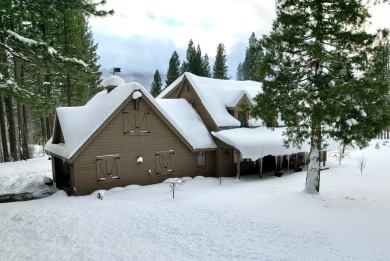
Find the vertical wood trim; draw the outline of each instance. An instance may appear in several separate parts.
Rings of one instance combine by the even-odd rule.
[[[259,161],[259,177],[262,178],[263,177],[262,173],[263,175],[263,158],[260,158]]]
[[[240,172],[241,156],[241,152],[237,150],[237,179],[240,179]]]

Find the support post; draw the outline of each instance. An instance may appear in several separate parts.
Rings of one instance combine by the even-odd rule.
[[[280,155],[280,170],[282,170],[283,166],[283,155]]]
[[[237,150],[237,179],[240,179],[240,169],[241,155],[240,151]]]
[[[259,163],[260,163],[259,166],[259,177],[262,178],[263,176],[262,177],[263,171],[262,172],[263,164],[263,158],[260,158]]]
[[[287,160],[288,170],[288,174],[289,172],[289,165],[290,167],[289,161],[290,155],[287,155]]]
[[[278,171],[278,156],[275,156],[275,171]]]

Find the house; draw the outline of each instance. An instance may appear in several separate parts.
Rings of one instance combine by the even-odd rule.
[[[169,177],[194,176],[215,176],[214,164],[207,164],[214,161],[216,146],[209,132],[202,122],[193,108],[183,99],[169,100],[157,102],[144,87],[137,83],[121,84],[115,88],[111,83],[106,86],[107,90],[99,93],[90,100],[86,105],[78,107],[61,107],[56,110],[56,120],[53,137],[47,142],[45,149],[52,156],[53,178],[58,188],[67,189],[69,194],[80,195],[89,194],[99,189],[105,189],[132,184],[148,184],[161,182]]]
[[[298,149],[293,147],[287,148],[283,146],[283,123],[280,119],[276,120],[279,127],[272,130],[262,127],[262,122],[248,116],[248,111],[253,107],[255,96],[262,92],[261,83],[253,81],[240,81],[213,79],[199,76],[186,72],[162,92],[156,99],[186,99],[198,113],[212,135],[217,146],[216,157],[216,171],[219,176],[232,176],[251,173],[258,173],[261,177],[263,172],[290,168],[299,169],[299,159],[304,162],[307,156],[304,152],[310,150],[309,144],[302,144],[302,148]],[[325,162],[326,154],[322,153],[321,161]]]
[[[248,116],[248,110],[253,106],[254,98],[261,90],[261,83],[249,81],[220,80],[200,77],[187,72],[167,87],[155,100],[144,87],[137,83],[124,83],[118,76],[111,76],[102,83],[106,89],[93,97],[86,105],[78,107],[61,107],[56,110],[56,120],[53,137],[47,142],[45,149],[52,157],[53,177],[57,187],[67,190],[69,194],[84,195],[100,189],[108,189],[114,187],[121,187],[131,184],[149,184],[161,182],[169,177],[198,176],[207,176],[220,177],[240,175],[248,173],[257,173],[261,176],[263,172],[278,170],[282,168],[298,168],[298,149],[283,147],[282,128],[277,128],[273,131],[260,126],[261,122]]]

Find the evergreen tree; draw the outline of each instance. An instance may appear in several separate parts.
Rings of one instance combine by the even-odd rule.
[[[243,81],[244,80],[243,69],[243,64],[240,62],[238,65],[236,75],[236,79],[240,81]]]
[[[260,45],[259,42],[254,33],[252,33],[249,39],[249,45],[246,50],[245,58],[243,63],[240,63],[237,69],[237,79],[240,80],[249,80],[258,81],[260,80],[259,73],[260,69],[260,65],[262,61],[263,55],[263,50]]]
[[[299,146],[305,139],[311,142],[310,161],[306,180],[305,191],[311,193],[319,192],[320,187],[320,165],[319,160],[320,150],[324,148],[325,138],[330,137],[342,140],[346,137],[350,137],[361,146],[365,146],[368,140],[375,137],[383,126],[389,124],[389,111],[386,102],[388,89],[386,85],[365,73],[367,69],[369,51],[375,36],[364,31],[364,25],[369,14],[360,0],[340,1],[280,0],[277,4],[277,16],[270,35],[263,38],[262,45],[267,51],[261,66],[260,76],[263,84],[263,93],[256,97],[257,104],[251,114],[262,119],[271,127],[279,114],[287,127],[286,134],[286,145],[291,144]],[[369,131],[364,128],[370,126]]]
[[[167,78],[165,82],[165,86],[167,87],[168,86],[172,83],[178,78],[180,77],[180,61],[179,56],[176,51],[174,51],[169,61],[169,66],[167,72]]]
[[[226,65],[226,57],[225,48],[223,43],[219,43],[217,47],[216,59],[213,68],[213,78],[220,79],[228,79],[227,74],[228,68]]]
[[[162,89],[162,82],[160,74],[158,70],[157,69],[154,75],[153,81],[151,85],[151,92],[150,92],[153,97],[156,97],[161,93]]]
[[[98,57],[96,53],[97,45],[94,44],[92,34],[85,16],[79,11],[69,10],[65,10],[62,17],[62,21],[63,33],[57,37],[63,41],[60,44],[58,49],[66,56],[74,57],[85,62],[88,67],[88,71],[83,70],[79,70],[75,72],[66,72],[66,77],[62,77],[59,79],[57,84],[60,88],[60,98],[61,104],[65,104],[68,106],[82,105],[86,103],[92,95],[96,93],[101,80],[100,79],[99,65],[97,65]]]
[[[82,104],[86,101],[89,85],[85,83],[95,84],[100,81],[96,56],[96,46],[93,42],[86,20],[86,16],[105,16],[114,12],[112,11],[97,10],[105,1],[94,2],[79,0],[60,1],[28,0],[24,1],[10,0],[0,1],[0,94],[5,110],[0,110],[2,122],[8,124],[9,136],[3,135],[3,124],[0,126],[2,130],[2,144],[10,144],[11,159],[16,160],[21,158],[26,159],[28,152],[28,137],[27,130],[32,129],[27,118],[27,109],[38,111],[41,119],[43,143],[50,137],[54,119],[54,108],[60,105]],[[2,146],[5,151],[9,148]],[[35,118],[30,122],[37,122]]]
[[[209,77],[210,75],[210,67],[208,57],[206,54],[203,58],[200,46],[198,44],[196,49],[193,42],[191,38],[188,44],[187,50],[186,53],[186,60],[182,62],[181,71],[181,75],[185,72],[190,72],[196,75]]]
[[[191,65],[193,62],[195,55],[196,51],[194,46],[193,41],[194,40],[190,39],[186,52],[186,60],[182,62],[181,70],[181,74],[188,71],[190,72],[192,70],[192,66]]]
[[[202,63],[202,71],[201,76],[202,76],[206,77],[211,78],[211,70],[209,62],[209,58],[207,54],[207,53],[203,56]]]

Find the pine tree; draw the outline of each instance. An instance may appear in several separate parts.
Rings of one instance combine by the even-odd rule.
[[[193,42],[191,38],[188,44],[188,45],[186,53],[186,60],[182,62],[181,71],[181,75],[185,72],[190,72],[196,75],[201,76],[210,77],[210,67],[208,57],[206,53],[202,58],[202,54],[200,46],[198,44],[196,50]]]
[[[61,97],[59,97],[61,104],[65,104],[68,106],[82,105],[86,103],[90,97],[98,92],[98,87],[100,83],[100,78],[99,65],[97,65],[98,57],[96,53],[97,46],[93,42],[92,34],[85,17],[80,11],[70,10],[65,10],[62,16],[63,33],[58,38],[62,38],[59,49],[64,55],[74,57],[85,62],[88,66],[88,71],[83,70],[79,70],[76,72],[67,72],[66,77],[60,79],[57,85],[61,86]]]
[[[227,74],[228,68],[226,65],[226,55],[225,48],[223,43],[219,43],[217,47],[216,59],[214,64],[213,67],[213,78],[220,79],[228,79]]]
[[[0,110],[0,117],[9,127],[9,133],[8,137],[2,133],[2,144],[10,144],[11,159],[15,160],[28,157],[28,129],[27,112],[28,108],[39,112],[41,120],[43,141],[49,138],[53,125],[53,115],[55,107],[66,104],[79,104],[78,100],[85,102],[89,86],[86,81],[97,83],[100,79],[96,63],[97,59],[93,61],[96,56],[96,47],[93,43],[91,35],[88,40],[86,16],[105,16],[114,12],[112,11],[97,10],[105,1],[94,3],[82,0],[57,1],[29,0],[25,1],[9,0],[0,1],[0,96],[5,106],[6,110]],[[4,150],[9,151],[7,147],[2,146]],[[65,96],[67,101],[63,103]]]
[[[259,75],[260,69],[260,65],[262,61],[263,55],[263,49],[262,49],[258,39],[256,37],[254,33],[252,33],[249,39],[249,45],[246,49],[246,52],[244,62],[239,64],[238,68],[237,69],[237,79],[240,80],[248,80],[259,81],[260,79]]]
[[[206,77],[211,78],[211,68],[209,62],[209,58],[207,54],[207,53],[203,56],[202,63],[202,73],[199,75],[202,76]]]
[[[204,57],[202,57],[202,54],[201,49],[199,44],[198,44],[196,49],[194,58],[192,64],[191,62],[192,69],[193,70],[189,71],[199,76],[205,76],[205,68],[207,65],[205,64]]]
[[[156,97],[161,93],[162,89],[162,82],[160,74],[158,70],[157,69],[154,75],[153,81],[151,85],[151,92],[150,92],[153,97]]]
[[[180,60],[179,56],[176,51],[174,51],[169,61],[169,66],[167,72],[167,78],[165,82],[165,86],[167,87],[168,86],[176,80],[180,75]]]
[[[241,61],[238,65],[236,75],[236,79],[240,81],[243,81],[244,80],[243,69],[243,65]]]
[[[263,38],[262,45],[267,51],[261,66],[261,80],[263,84],[263,93],[256,97],[257,104],[252,112],[253,116],[261,117],[271,127],[279,114],[287,126],[286,135],[286,144],[300,145],[305,139],[311,142],[310,161],[306,180],[305,191],[309,193],[319,192],[320,186],[320,165],[319,160],[320,150],[324,148],[325,138],[330,137],[341,140],[346,137],[353,137],[354,141],[361,146],[367,145],[367,140],[375,137],[383,124],[389,124],[388,109],[386,102],[388,89],[385,85],[366,74],[370,48],[375,36],[364,31],[364,24],[369,15],[364,5],[359,0],[343,1],[318,1],[302,0],[298,1],[282,0],[277,3],[277,16],[270,35]],[[372,126],[369,131],[365,130],[364,126]]]
[[[195,55],[196,51],[194,46],[193,41],[191,38],[190,40],[187,47],[186,54],[186,60],[182,62],[181,69],[181,74],[188,71],[191,72],[192,68],[191,63],[192,65]]]

